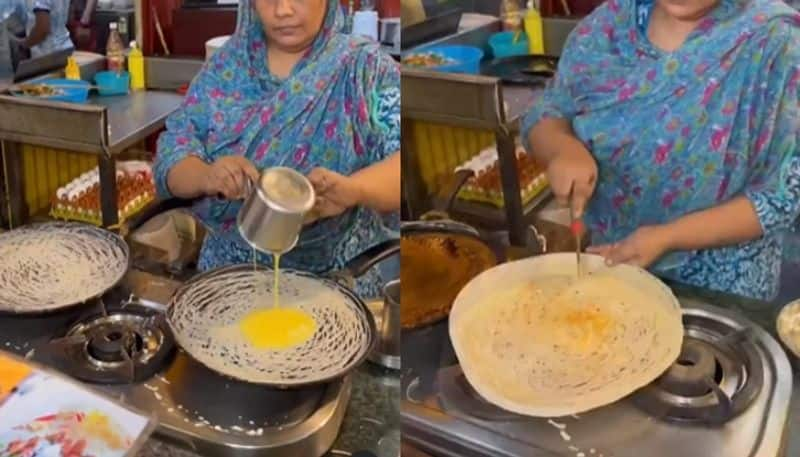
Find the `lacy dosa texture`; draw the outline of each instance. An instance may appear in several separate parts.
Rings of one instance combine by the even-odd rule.
[[[459,294],[451,314],[450,335],[464,373],[474,388],[487,400],[507,410],[533,416],[554,417],[578,413],[614,402],[654,380],[677,359],[682,344],[683,332],[680,307],[669,289],[644,271],[628,266],[604,268],[600,258],[585,256],[591,265],[587,269],[596,273],[576,280],[574,254],[557,254],[498,266],[479,276]]]
[[[272,284],[273,272],[262,268],[255,270],[251,266],[241,265],[220,270],[188,283],[175,295],[168,311],[168,319],[178,343],[197,360],[217,372],[248,382],[288,386],[324,380],[352,367],[362,359],[372,345],[372,325],[364,311],[355,300],[344,295],[332,284],[298,273],[280,271],[280,306],[298,308],[311,315],[318,326],[310,340],[298,346],[281,350],[257,349],[247,341],[238,324],[245,316],[259,308],[273,306]]]
[[[115,285],[126,273],[128,266],[128,247],[120,237],[110,232],[90,225],[75,223],[45,223],[21,228],[0,234],[0,309],[15,312],[42,312],[81,302],[100,295]]]

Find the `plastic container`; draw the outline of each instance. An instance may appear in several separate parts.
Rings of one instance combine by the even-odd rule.
[[[128,58],[128,70],[130,74],[130,87],[134,90],[143,90],[145,86],[144,58],[142,53],[139,49],[136,42],[132,41],[130,44],[130,52]]]
[[[65,68],[65,75],[66,79],[73,80],[81,80],[80,70],[74,57],[70,56],[67,61],[67,64]]]
[[[130,74],[126,72],[118,73],[114,71],[103,71],[105,72],[100,72],[95,75],[95,82],[98,87],[98,91],[101,96],[118,95],[123,95],[128,94],[130,82]]]
[[[501,32],[492,35],[489,39],[489,44],[495,58],[499,58],[522,55],[527,55],[529,51],[528,39],[525,34],[517,32]],[[517,36],[517,40],[515,44],[514,40],[515,36]]]
[[[484,56],[483,51],[476,47],[456,45],[447,45],[445,46],[435,46],[419,51],[421,53],[437,54],[449,60],[455,61],[455,63],[430,67],[430,69],[443,72],[469,74],[480,74],[480,63]]]
[[[125,69],[125,52],[124,45],[118,30],[118,24],[114,22],[109,24],[109,33],[106,48],[107,67],[109,71],[123,72]]]
[[[32,97],[30,98],[45,99],[51,101],[57,101],[73,103],[84,103],[88,100],[88,96],[90,89],[90,83],[81,80],[59,79],[45,79],[47,80],[36,81],[32,84],[39,84],[56,86],[56,89],[64,93],[58,95],[43,97]]]

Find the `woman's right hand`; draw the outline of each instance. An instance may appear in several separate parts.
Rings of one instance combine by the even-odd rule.
[[[594,191],[598,174],[597,164],[591,154],[583,145],[576,142],[561,150],[550,160],[547,166],[547,175],[550,186],[558,202],[564,206],[571,205],[576,217],[582,216],[587,203]]]
[[[259,180],[259,172],[249,160],[241,156],[225,156],[218,159],[207,167],[203,186],[205,195],[210,196],[222,195],[227,199],[239,199],[244,197],[247,190],[247,182],[248,178],[255,182]]]

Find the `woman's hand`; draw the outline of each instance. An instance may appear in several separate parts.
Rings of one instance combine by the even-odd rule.
[[[259,172],[249,160],[241,156],[225,156],[218,159],[207,167],[205,173],[203,186],[204,194],[208,196],[214,196],[221,195],[228,199],[236,199],[243,198],[247,189],[246,180],[250,179],[257,183],[259,176]]]
[[[571,205],[575,213],[575,217],[581,217],[587,203],[594,191],[597,179],[598,170],[596,162],[589,151],[581,144],[575,142],[552,157],[547,166],[547,176],[552,190],[558,202],[564,206]]]
[[[587,252],[604,256],[608,265],[614,265],[624,263],[646,268],[653,264],[672,249],[672,236],[669,225],[658,225],[641,227],[624,240],[616,243],[588,247]]]
[[[363,192],[355,179],[324,168],[315,168],[309,173],[308,178],[315,190],[316,196],[316,202],[307,223],[317,219],[336,216],[355,206],[361,204]]]

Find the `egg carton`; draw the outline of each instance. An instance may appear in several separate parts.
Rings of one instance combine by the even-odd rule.
[[[102,213],[100,209],[99,170],[95,168],[79,176],[64,186],[58,189],[51,207],[50,216],[57,219],[78,221],[100,226],[102,222]],[[124,198],[118,198],[118,222],[123,222],[143,209],[155,199],[155,189],[150,166],[147,162],[137,161],[118,162],[116,176],[118,181],[125,178],[138,178],[143,182],[138,194]],[[96,197],[92,195],[92,201],[90,206],[76,204],[79,199],[85,198],[87,193],[96,191]]]
[[[457,197],[462,200],[490,204],[502,209],[505,205],[502,190],[489,190],[474,185],[471,178],[458,193]],[[456,171],[467,170],[472,170],[476,176],[495,165],[498,161],[498,153],[495,145],[483,150],[477,155],[455,169]],[[548,186],[548,182],[545,172],[541,173],[527,183],[520,183],[520,193],[523,206],[527,204],[543,192]],[[517,157],[527,154],[523,148],[518,147],[516,151]]]

